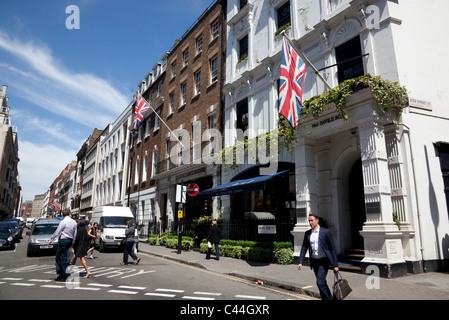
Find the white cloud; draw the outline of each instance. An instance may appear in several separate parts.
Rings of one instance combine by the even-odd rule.
[[[57,101],[56,105],[61,105],[66,109],[54,108],[54,112],[77,121],[80,113],[90,117],[92,111],[99,114],[103,112],[111,112],[118,115],[127,105],[129,99],[112,86],[110,82],[95,75],[87,73],[77,73],[68,69],[59,62],[52,54],[51,50],[44,45],[38,45],[32,42],[23,42],[15,38],[10,37],[0,29],[0,48],[7,51],[24,62],[32,68],[30,71],[24,72],[13,66],[8,66],[3,63],[3,67],[7,66],[12,71],[20,71],[15,75],[26,79],[28,77],[29,84],[33,80],[34,84],[29,87],[28,91],[33,93],[35,97],[41,97],[41,102],[40,106],[45,107],[46,99],[42,99],[41,90],[45,90],[46,86],[52,89],[52,99]],[[69,109],[73,112],[65,112]],[[39,81],[34,81],[37,77]]]
[[[66,150],[58,148],[52,145],[40,145],[25,141],[21,141],[19,145],[19,156],[20,160],[19,165],[20,182],[23,189],[22,194],[24,200],[33,200],[36,194],[44,194],[61,172],[72,160],[76,160],[76,156],[77,150]]]

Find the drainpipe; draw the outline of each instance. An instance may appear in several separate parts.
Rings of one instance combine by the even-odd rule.
[[[416,198],[417,212],[418,223],[419,235],[421,258],[423,271],[426,272],[426,269],[424,263],[424,249],[423,240],[422,229],[423,231],[422,225],[420,209],[417,186],[416,176],[414,155],[412,147],[411,140],[410,128],[409,127],[407,131],[409,147],[411,155],[411,160],[413,176],[414,186]]]

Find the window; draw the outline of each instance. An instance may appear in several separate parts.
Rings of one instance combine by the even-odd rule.
[[[290,2],[287,2],[287,3],[281,6],[277,11],[278,24],[277,27],[278,29],[289,23],[290,23]]]
[[[242,60],[248,57],[248,35],[245,35],[239,42],[239,60]]]
[[[196,53],[197,55],[202,52],[202,37],[199,37],[196,41]]]
[[[171,115],[173,113],[174,99],[174,94],[173,92],[169,94],[169,114],[167,115]]]
[[[217,81],[218,71],[218,58],[216,57],[210,60],[210,83]]]
[[[149,94],[148,103],[151,104],[152,102],[153,95],[153,91],[152,90]]]
[[[219,34],[219,22],[217,19],[216,21],[212,23],[211,28],[211,41],[217,38],[218,38]]]
[[[145,138],[150,135],[150,119],[148,119],[145,123]]]
[[[188,51],[184,51],[183,54],[183,67],[186,67],[188,64]]]
[[[148,157],[147,153],[144,157],[142,172],[142,180],[143,182],[146,181],[147,175]]]
[[[172,68],[171,72],[172,71],[171,77],[174,78],[176,75],[176,62],[174,62],[173,64],[172,62],[172,66],[171,70]]]
[[[140,160],[138,157],[136,161],[135,173],[134,180],[134,184],[138,184],[139,178],[139,172],[140,164]]]
[[[195,95],[201,94],[200,93],[201,75],[201,71],[198,71],[194,73],[195,89]]]
[[[444,190],[445,195],[446,199],[446,204],[448,212],[449,214],[449,143],[440,142],[436,142],[435,145],[439,159],[440,159],[440,165],[442,173]]]
[[[248,103],[247,99],[245,99],[237,103],[237,128],[242,130],[246,140],[248,134],[244,132],[248,129]]]
[[[240,4],[239,2],[240,6],[240,10],[241,9],[247,4],[247,0],[240,0]]]
[[[159,118],[155,113],[154,118],[155,116],[155,122],[153,132],[157,131],[159,128]]]
[[[214,154],[215,152],[215,133],[216,133],[215,129],[216,125],[216,121],[215,114],[212,114],[208,116],[208,120],[209,138],[209,152],[210,154]]]
[[[358,77],[364,74],[361,48],[359,35],[354,38],[339,46],[335,49],[336,57],[338,68],[338,78],[339,84],[345,80]]]
[[[171,142],[169,137],[166,141],[166,151],[167,155],[166,162],[166,170],[169,170],[170,168],[170,158],[171,146]]]
[[[193,152],[192,157],[193,155],[193,160],[194,162],[201,159],[201,137],[200,133],[201,127],[201,122],[199,121],[194,121],[192,124],[192,134]]]
[[[160,96],[162,93],[162,82],[159,82],[158,85],[158,91],[157,95]]]
[[[186,98],[187,86],[187,82],[185,82],[181,84],[181,106],[185,105],[186,103]]]
[[[152,158],[152,166],[151,177],[154,177],[157,173],[157,149],[155,149],[154,151],[153,149]]]

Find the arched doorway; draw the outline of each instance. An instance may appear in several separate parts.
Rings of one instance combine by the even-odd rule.
[[[363,225],[366,220],[365,202],[364,195],[363,173],[361,160],[360,158],[356,160],[351,169],[348,176],[348,183],[349,203],[351,226],[352,248],[355,249],[364,249],[364,245],[363,238],[359,233],[362,229]]]

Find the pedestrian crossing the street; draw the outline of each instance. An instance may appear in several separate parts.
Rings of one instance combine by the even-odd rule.
[[[90,280],[80,281],[80,277],[83,273],[78,272],[73,274],[65,283],[55,283],[53,279],[45,278],[49,274],[55,275],[54,266],[50,265],[31,265],[29,266],[11,269],[3,269],[0,273],[0,288],[6,286],[12,286],[31,287],[54,290],[73,290],[97,292],[127,296],[138,296],[139,299],[175,299],[198,300],[214,300],[223,298],[223,294],[219,292],[196,291],[190,292],[184,289],[170,288],[158,288],[151,290],[151,288],[143,286],[135,286],[120,284],[116,284],[102,283],[102,279],[120,278],[125,279],[133,276],[142,275],[147,275],[156,271],[154,270],[142,270],[114,267],[94,267],[90,268],[92,275]],[[254,300],[263,300],[267,297],[240,294],[236,294],[231,298],[243,300],[247,299]],[[40,270],[45,277],[39,278],[34,272],[31,278],[26,278],[26,274]],[[21,277],[11,276],[17,274],[21,274]]]

